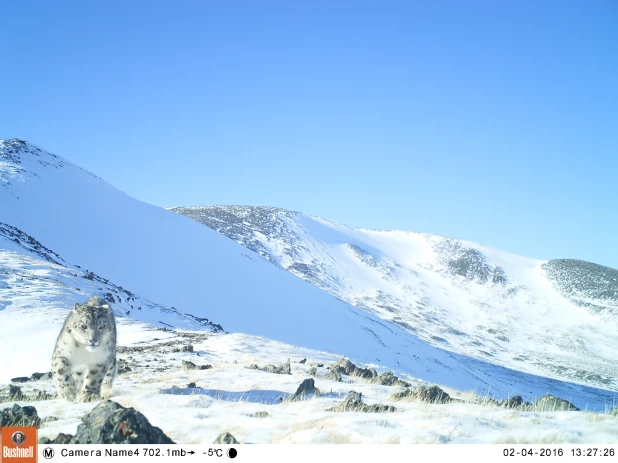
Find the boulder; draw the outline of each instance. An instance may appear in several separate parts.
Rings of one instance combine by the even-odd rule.
[[[388,405],[375,404],[373,405],[368,405],[362,402],[362,394],[355,391],[350,391],[343,402],[343,403],[334,407],[327,409],[327,411],[338,412],[355,412],[378,413],[391,413],[396,411],[395,407]]]
[[[376,377],[377,373],[375,369],[368,369],[360,368],[353,364],[350,360],[342,358],[339,362],[328,367],[328,369],[334,372],[341,374],[369,379]]]
[[[516,395],[512,397],[510,397],[498,403],[500,407],[512,409],[522,408],[530,404],[524,401],[522,397],[520,395]]]
[[[431,386],[429,387],[423,386],[415,388],[408,388],[401,392],[392,395],[390,400],[399,400],[397,401],[406,400],[418,400],[430,403],[434,403],[441,404],[448,403],[452,400],[449,395],[437,386]]]
[[[26,406],[22,407],[15,403],[12,408],[6,408],[0,411],[0,427],[18,427],[22,426],[31,427],[38,427],[41,421],[35,408],[31,406]]]
[[[373,383],[388,386],[397,386],[410,387],[410,384],[396,377],[392,372],[388,371],[370,379],[370,382]]]
[[[220,434],[213,443],[216,444],[239,444],[239,443],[234,436],[227,432]]]
[[[296,401],[305,400],[311,397],[315,397],[320,395],[320,391],[315,386],[313,378],[309,378],[304,380],[299,386],[293,396],[286,400],[291,401]]]
[[[94,409],[82,418],[83,423],[78,426],[76,434],[70,443],[87,444],[175,444],[160,428],[151,425],[144,415],[132,408],[126,408],[110,400],[103,400]]]
[[[28,377],[15,377],[17,378],[13,378],[9,381],[16,383],[24,383],[30,380],[30,378]]]
[[[547,394],[535,400],[532,404],[537,411],[579,411],[579,409],[570,402],[560,398]]]
[[[182,360],[182,365],[183,369],[187,371],[194,370],[204,370],[212,368],[212,366],[210,365],[197,365],[194,363],[190,361]]]
[[[246,368],[252,369],[259,370],[271,373],[278,374],[291,374],[291,366],[289,361],[285,363],[278,366],[268,365],[261,367],[255,364],[251,364]]]

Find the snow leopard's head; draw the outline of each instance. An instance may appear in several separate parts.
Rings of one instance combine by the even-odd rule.
[[[87,350],[92,351],[99,347],[101,343],[111,340],[115,340],[116,332],[115,321],[112,309],[108,303],[102,298],[96,296],[91,298],[83,304],[75,304],[72,319],[69,328],[70,332],[78,343],[85,346]]]

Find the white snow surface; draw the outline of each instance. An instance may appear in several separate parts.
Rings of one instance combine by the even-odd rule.
[[[182,331],[159,331],[152,325],[123,318],[118,321],[119,342],[124,349],[118,357],[129,363],[131,370],[119,375],[114,384],[112,400],[126,407],[132,407],[144,414],[153,425],[159,427],[175,442],[186,444],[211,444],[218,435],[228,431],[241,443],[277,443],[281,444],[316,443],[426,443],[486,443],[509,444],[538,443],[546,444],[581,443],[618,444],[618,415],[602,411],[523,411],[500,408],[487,403],[487,397],[471,391],[444,390],[456,401],[446,404],[431,404],[418,401],[396,401],[390,396],[403,388],[373,384],[364,379],[344,375],[342,383],[322,378],[327,366],[339,359],[331,353],[294,346],[266,338],[240,333],[229,334]],[[53,438],[61,432],[74,435],[82,417],[97,403],[74,404],[55,399],[35,402],[21,401],[17,404],[34,406],[43,420],[38,436]],[[366,404],[389,404],[397,409],[392,413],[333,412],[328,409],[341,403],[351,389],[361,393]],[[296,402],[286,401],[302,381],[312,377],[308,370],[318,364],[315,384],[321,394]],[[247,368],[251,365],[279,364],[289,361],[292,375],[270,373]],[[21,384],[24,393],[29,394],[36,390],[54,393],[50,379]],[[210,365],[210,369],[186,371],[180,367],[183,359],[199,365]],[[190,343],[194,352],[176,352],[174,348]],[[414,386],[425,385],[423,381],[404,376]],[[39,309],[38,317],[47,319],[49,309]],[[0,408],[11,407],[14,403],[0,403]],[[58,326],[49,326],[50,335]]]
[[[224,366],[233,359],[243,363],[253,355],[263,363],[273,363],[283,356],[333,360],[343,355],[364,366],[387,369],[420,382],[435,383],[454,390],[491,394],[500,399],[520,393],[527,401],[547,393],[569,400],[579,407],[603,412],[614,404],[615,392],[517,371],[433,346],[405,329],[366,310],[352,306],[285,271],[271,265],[255,253],[186,217],[136,200],[75,165],[31,145],[13,140],[0,142],[0,347],[0,386],[15,376],[28,376],[34,371],[48,371],[55,339],[70,308],[91,295],[110,293],[116,301],[113,305],[118,315],[119,341],[124,346],[169,338],[169,334],[155,329],[166,325],[178,329],[202,330],[210,344],[199,346],[203,353],[219,352],[212,360],[220,365],[204,374],[220,376],[209,384],[227,393],[281,388],[280,383],[270,385],[268,373],[252,371],[251,376],[238,376],[241,366]],[[193,397],[172,393],[161,396],[162,389],[189,379],[174,369],[165,377],[150,369],[136,377],[128,373],[118,384],[119,402],[150,409],[154,424],[167,422],[170,427],[175,407],[186,406],[216,410],[215,416],[222,417],[235,402],[217,397]],[[64,417],[52,427],[53,431],[72,430],[92,404],[67,405],[58,400],[38,403],[42,412]],[[301,432],[286,437],[259,430],[246,441],[265,442],[329,442],[328,433]],[[350,417],[332,420],[328,427],[346,423],[364,436],[363,426]],[[195,442],[195,435],[183,435],[180,426],[169,432],[180,442]],[[323,402],[311,402],[317,420],[325,419]],[[324,238],[338,230],[314,220]],[[196,411],[195,420],[206,424],[210,412]],[[234,335],[211,334],[215,323]],[[289,378],[285,391],[292,392],[300,377]],[[407,441],[405,430],[410,424],[402,424],[399,441]],[[374,438],[356,436],[351,441],[378,441]],[[443,430],[430,432],[428,439],[437,439]],[[334,404],[339,395],[321,399]],[[286,403],[295,417],[301,411]],[[338,246],[342,254],[349,252],[345,246]],[[239,387],[230,388],[237,376]],[[165,361],[178,361],[177,354]],[[401,424],[410,419],[400,416]]]

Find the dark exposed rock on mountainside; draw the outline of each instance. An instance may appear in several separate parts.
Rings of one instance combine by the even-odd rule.
[[[600,312],[607,311],[614,314],[618,314],[618,270],[584,261],[568,259],[561,259],[547,262],[542,266],[546,273],[547,277],[558,291],[566,298],[577,305],[585,307],[594,312]]]
[[[483,253],[476,249],[464,246],[459,240],[449,238],[445,238],[440,241],[432,244],[443,263],[453,275],[461,276],[469,280],[483,284],[488,282],[500,284],[507,284],[507,278],[502,268],[498,266],[493,267],[487,263],[487,260]]]
[[[256,252],[276,266],[285,269],[346,302],[398,326],[431,345],[517,370],[613,390],[618,387],[618,366],[607,354],[615,349],[613,338],[607,336],[608,327],[618,324],[618,271],[586,262],[567,260],[546,262],[527,258],[459,239],[409,231],[355,228],[307,214],[271,207],[245,206],[197,206],[171,208],[175,212],[191,218]],[[529,319],[531,314],[547,314],[538,320],[543,327],[534,335],[514,328]],[[581,317],[570,302],[586,308],[595,315],[610,316],[606,323],[588,322]],[[579,336],[583,325],[593,323],[589,330],[603,347],[592,346]],[[552,320],[560,312],[569,322],[557,328]],[[516,345],[528,345],[524,354],[514,351]],[[551,343],[556,349],[543,349],[544,343]],[[348,374],[341,370],[331,369],[334,375]],[[551,289],[548,279],[558,291]]]

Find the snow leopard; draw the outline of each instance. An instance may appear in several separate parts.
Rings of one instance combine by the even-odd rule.
[[[57,393],[60,398],[74,402],[89,402],[111,397],[112,384],[116,375],[116,348],[117,334],[114,314],[108,302],[98,296],[94,296],[82,304],[76,304],[67,317],[57,339],[52,359],[52,376]]]

